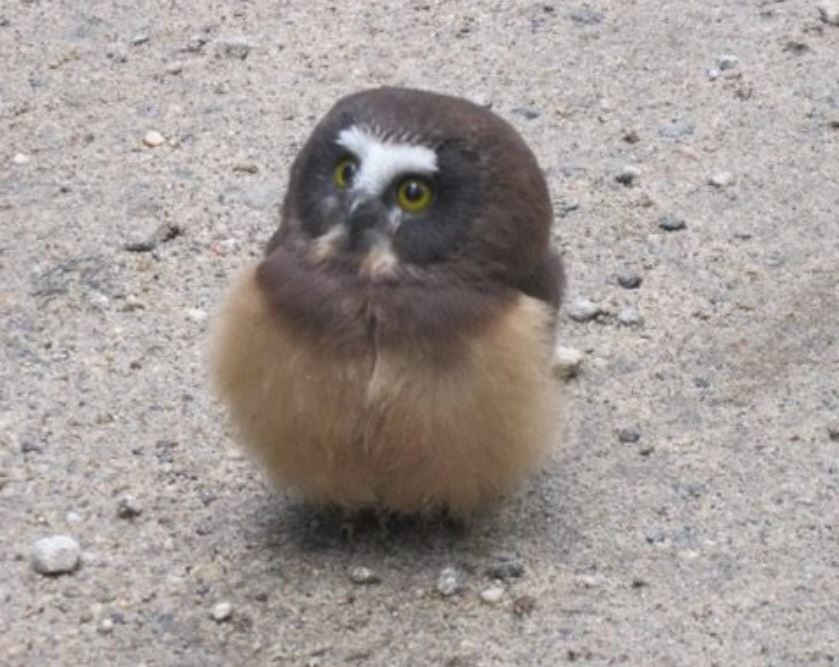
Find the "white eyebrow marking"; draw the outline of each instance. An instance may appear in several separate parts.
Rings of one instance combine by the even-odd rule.
[[[436,151],[424,146],[415,144],[391,142],[382,139],[367,129],[359,126],[353,126],[341,131],[338,136],[337,143],[357,157],[359,161],[359,168],[352,189],[362,191],[370,196],[380,196],[393,180],[398,176],[405,173],[424,175],[430,175],[438,171]]]

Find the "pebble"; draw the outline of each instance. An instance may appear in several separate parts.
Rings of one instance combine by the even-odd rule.
[[[530,615],[534,610],[536,606],[536,599],[530,595],[523,595],[513,600],[512,611],[515,617],[521,618]]]
[[[211,609],[211,618],[218,623],[225,622],[231,618],[233,611],[232,603],[227,602],[219,602]]]
[[[554,350],[553,356],[551,364],[551,369],[554,376],[560,379],[569,379],[576,376],[582,363],[584,355],[581,351],[573,348],[561,346],[557,346]]]
[[[259,172],[259,166],[254,162],[246,161],[248,162],[239,162],[233,165],[233,172],[240,172],[244,173],[255,174]]]
[[[716,80],[720,75],[721,74],[719,69],[715,68],[709,68],[707,71],[708,78],[712,81]]]
[[[580,203],[574,200],[560,200],[557,207],[558,215],[564,218],[570,213],[579,209],[580,207]]]
[[[119,518],[130,520],[142,515],[142,507],[137,503],[135,499],[130,496],[124,496],[118,501],[116,513]]]
[[[604,20],[605,16],[603,13],[596,11],[589,7],[586,6],[569,12],[568,16],[572,21],[581,25],[595,25],[600,23]]]
[[[624,443],[634,443],[639,441],[641,437],[641,430],[636,426],[632,426],[630,427],[622,427],[617,429],[616,433],[619,440]]]
[[[733,182],[734,178],[733,174],[731,172],[723,171],[714,174],[708,178],[708,183],[711,185],[718,188],[723,188],[729,185]]]
[[[200,34],[194,34],[189,38],[186,49],[191,52],[196,52],[200,51],[209,40],[207,36]]]
[[[618,312],[617,317],[618,323],[624,326],[639,326],[643,324],[644,319],[639,310],[631,305],[623,308]]]
[[[131,38],[131,45],[138,46],[149,42],[149,35],[145,33],[138,33]]]
[[[187,318],[194,322],[198,323],[202,323],[206,321],[208,317],[207,311],[197,308],[190,308],[186,310],[186,314]]]
[[[229,38],[221,41],[221,46],[225,55],[228,57],[243,60],[247,58],[253,46],[245,38],[237,37]]]
[[[492,605],[496,604],[501,601],[505,593],[505,590],[503,586],[496,584],[484,589],[480,593],[480,597],[481,601],[487,604]]]
[[[658,226],[665,231],[675,231],[684,230],[686,227],[686,223],[684,219],[668,214],[659,218],[658,222]]]
[[[31,159],[29,155],[22,153],[18,153],[13,156],[12,160],[13,164],[21,166],[29,163]]]
[[[172,75],[176,75],[181,74],[186,64],[182,61],[172,61],[166,65],[165,70],[168,74]]]
[[[512,110],[512,114],[513,113],[522,117],[526,120],[534,120],[542,114],[538,110],[528,107],[519,107]]]
[[[165,143],[165,138],[160,132],[152,130],[146,133],[143,138],[143,143],[150,147],[157,147]]]
[[[350,570],[349,575],[350,580],[355,584],[364,585],[376,584],[381,582],[381,579],[378,575],[368,568],[364,567],[355,567]]]
[[[831,25],[839,26],[839,1],[835,0],[822,0],[818,5],[818,9],[821,20]]]
[[[55,575],[73,572],[78,566],[80,561],[80,546],[73,538],[67,535],[54,535],[39,539],[32,545],[31,556],[32,566],[36,572],[46,575]]]
[[[567,306],[567,312],[569,317],[576,322],[586,322],[595,318],[603,312],[601,307],[588,299],[582,297],[578,297]]]
[[[617,277],[617,281],[620,286],[626,289],[636,289],[640,287],[643,281],[642,277],[639,273],[627,268],[618,273]]]
[[[835,441],[839,441],[839,422],[828,425],[828,435],[831,440]]]
[[[100,623],[98,627],[98,631],[103,634],[109,634],[113,631],[114,627],[114,621],[109,617],[103,619]]]
[[[438,577],[436,588],[439,593],[445,597],[451,597],[461,590],[463,587],[460,574],[456,568],[452,567],[444,567],[441,571]]]
[[[627,187],[631,186],[641,177],[641,170],[637,167],[632,165],[628,165],[621,168],[619,172],[615,176],[615,180],[619,183]]]
[[[739,58],[732,54],[723,54],[717,57],[717,66],[720,71],[724,71],[734,69],[739,63]]]
[[[694,134],[695,129],[695,125],[689,121],[682,119],[674,119],[663,124],[659,127],[658,134],[662,137],[670,139],[675,139]]]
[[[512,559],[505,559],[489,566],[485,570],[485,575],[492,579],[503,580],[511,578],[519,578],[523,576],[524,572],[524,566],[518,560]]]

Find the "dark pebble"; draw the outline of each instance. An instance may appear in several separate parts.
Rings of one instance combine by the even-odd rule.
[[[686,223],[684,219],[671,215],[665,215],[658,219],[658,226],[665,231],[675,231],[684,230],[686,227]]]
[[[617,276],[617,281],[620,286],[626,289],[637,289],[642,284],[643,280],[642,276],[636,272],[629,269],[627,269],[620,272]]]

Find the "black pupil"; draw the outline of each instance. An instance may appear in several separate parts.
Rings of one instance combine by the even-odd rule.
[[[349,183],[354,175],[355,171],[355,166],[353,162],[347,161],[344,165],[342,169],[342,178],[345,183]]]
[[[416,181],[411,181],[406,184],[404,191],[405,198],[409,201],[414,202],[420,200],[423,196],[423,187]]]

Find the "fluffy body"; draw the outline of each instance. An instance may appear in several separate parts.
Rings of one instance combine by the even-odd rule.
[[[557,405],[548,385],[545,356],[550,309],[535,299],[521,295],[476,335],[446,340],[446,350],[406,347],[341,354],[333,347],[300,334],[273,311],[252,269],[241,276],[227,299],[216,334],[215,374],[219,391],[229,406],[243,438],[279,485],[298,489],[307,500],[353,508],[378,506],[405,513],[427,512],[444,508],[461,517],[510,490],[539,461],[556,428]]]

